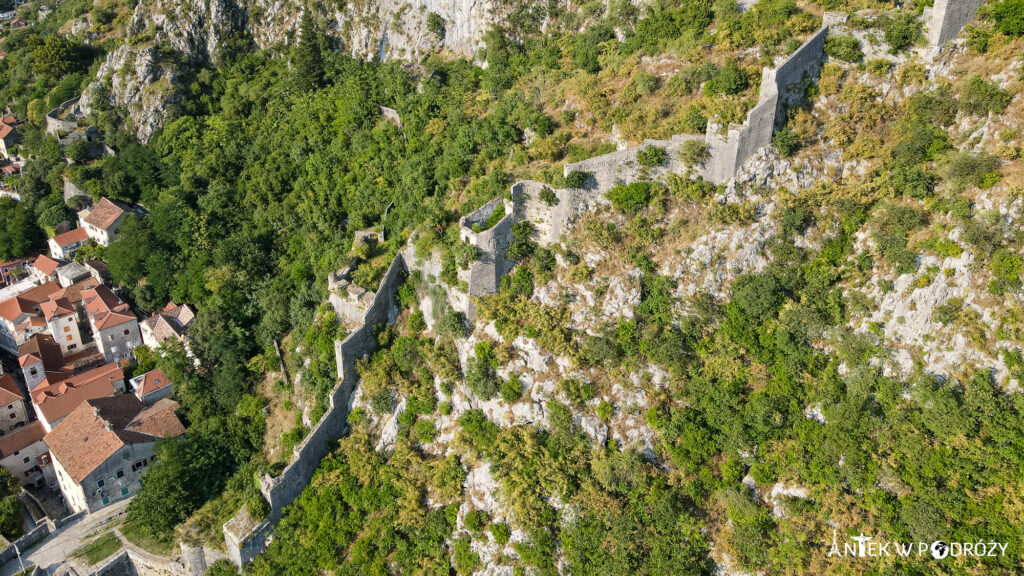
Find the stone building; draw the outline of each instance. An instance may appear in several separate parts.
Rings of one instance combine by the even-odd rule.
[[[79,249],[86,244],[89,238],[86,229],[81,227],[55,236],[48,239],[48,245],[51,257],[55,259],[61,259],[68,260],[72,259],[75,253]]]
[[[98,244],[102,246],[107,246],[116,239],[122,220],[129,211],[128,207],[105,198],[101,198],[93,207],[78,212],[80,227],[85,229],[88,236]]]
[[[50,336],[46,334],[34,334],[18,348],[18,360],[27,389],[30,393],[46,381],[55,382],[65,379],[71,375],[64,368],[64,357],[59,344]]]
[[[58,483],[68,505],[75,512],[93,512],[117,501],[133,496],[141,486],[140,480],[153,460],[155,441],[160,438],[171,438],[183,435],[186,430],[174,412],[179,404],[169,399],[162,399],[148,408],[134,394],[84,401],[43,439],[50,451]]]
[[[141,335],[143,343],[150,348],[157,348],[170,338],[187,345],[186,329],[195,317],[194,311],[187,305],[178,305],[171,301],[159,312],[144,320],[140,324]]]
[[[47,324],[49,332],[54,341],[59,345],[63,354],[72,354],[81,350],[83,343],[78,324],[78,315],[74,307],[67,298],[50,299],[39,306],[44,320]]]
[[[156,369],[132,378],[130,381],[133,392],[141,401],[148,405],[154,404],[161,399],[169,397],[173,390],[173,383],[169,381],[160,369]]]
[[[47,446],[43,440],[46,432],[41,423],[37,421],[12,433],[0,437],[0,465],[17,478],[22,485],[40,488],[47,484],[53,483],[56,479]]]
[[[28,421],[28,413],[24,396],[13,378],[10,374],[2,374],[0,378],[0,437],[25,426]]]
[[[80,405],[91,400],[113,396],[125,392],[125,378],[122,370],[117,364],[111,363],[56,382],[48,378],[30,393],[36,415],[43,424],[47,431],[51,430]]]
[[[40,305],[49,299],[51,295],[59,291],[60,287],[56,283],[48,282],[41,285],[31,287],[14,296],[0,302],[0,348],[12,354],[17,354],[19,345],[23,343],[34,333],[44,330],[45,325],[40,310]]]
[[[82,292],[82,298],[86,313],[88,316],[92,334],[98,348],[108,362],[134,358],[134,349],[142,344],[142,339],[137,318],[126,303],[103,284]]]

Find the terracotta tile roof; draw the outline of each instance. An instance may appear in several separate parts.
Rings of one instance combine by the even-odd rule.
[[[164,398],[138,413],[125,427],[126,430],[155,437],[163,438],[180,436],[185,433],[184,427],[175,413],[180,404],[170,399]]]
[[[9,374],[4,374],[0,376],[0,405],[10,404],[16,401],[25,400],[13,377]]]
[[[28,262],[29,262],[30,258],[20,258],[9,261],[5,262],[0,262],[0,268],[7,268],[12,266],[23,265]]]
[[[0,139],[5,139],[12,134],[15,130],[14,126],[4,123],[0,123]]]
[[[65,248],[76,243],[85,242],[88,238],[87,231],[83,228],[77,228],[70,231],[54,236],[53,239],[59,247]]]
[[[88,475],[114,455],[125,445],[153,442],[157,438],[178,436],[184,433],[184,427],[174,413],[178,403],[165,399],[146,409],[141,401],[132,395],[123,395],[114,397],[90,400],[82,403],[44,438],[50,451],[76,484],[81,483]]]
[[[41,361],[46,372],[61,372],[64,364],[64,358],[59,345],[48,334],[34,334],[18,348],[19,364],[22,367]]]
[[[49,378],[31,393],[33,403],[37,405],[47,421],[53,422],[66,416],[79,405],[86,401],[115,395],[114,382],[125,379],[123,373],[116,363],[111,363],[101,367],[55,383]]]
[[[0,123],[11,125],[15,125],[19,123],[15,115],[6,115],[0,118]]]
[[[65,298],[73,304],[77,303],[81,303],[83,299],[82,294],[86,291],[100,286],[101,282],[95,278],[89,278],[75,283],[65,288],[58,291],[54,296],[56,298]]]
[[[47,282],[0,303],[0,317],[14,323],[24,314],[36,314],[39,305],[49,299],[51,295],[59,291],[60,289],[59,285],[53,282]]]
[[[74,313],[74,308],[70,301],[66,298],[51,299],[40,304],[40,310],[45,320],[49,322],[55,318],[64,317]]]
[[[85,222],[103,230],[107,230],[125,213],[125,209],[106,198],[101,198],[84,219]]]
[[[35,443],[44,439],[46,432],[41,422],[36,421],[12,433],[0,436],[0,458],[4,458],[28,447]]]
[[[105,285],[100,285],[94,288],[82,292],[82,298],[87,312],[95,325],[96,329],[101,330],[129,322],[138,320],[130,310],[129,306],[125,303]]]
[[[177,305],[171,301],[161,312],[143,321],[143,322],[153,334],[157,342],[162,344],[166,340],[172,337],[181,340],[185,329],[195,317],[194,312],[186,305]]]
[[[46,323],[42,316],[36,315],[25,316],[25,318],[16,324],[14,332],[16,339],[20,340],[40,331],[45,329]]]
[[[143,397],[159,390],[173,385],[165,376],[159,368],[146,373],[137,378],[138,389],[137,393],[141,394]]]
[[[0,170],[5,176],[10,176],[21,172],[21,167],[17,164],[9,164],[11,165],[3,166]]]
[[[46,275],[52,275],[62,263],[45,255],[41,255],[31,264]]]

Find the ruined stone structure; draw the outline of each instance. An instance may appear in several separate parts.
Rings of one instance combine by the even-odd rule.
[[[586,172],[591,176],[586,188],[593,188],[602,193],[610,189],[620,182],[631,182],[643,179],[661,177],[669,173],[683,173],[689,168],[678,159],[683,144],[688,141],[704,141],[704,136],[692,134],[690,135],[675,135],[669,140],[646,139],[642,144],[566,165],[564,174],[574,171]],[[661,166],[647,168],[640,165],[637,160],[638,153],[647,146],[659,147],[666,151],[666,160]]]
[[[347,434],[347,418],[358,377],[356,362],[374,352],[378,345],[375,332],[379,324],[395,322],[398,311],[396,300],[397,291],[407,272],[404,257],[400,254],[393,259],[363,317],[362,325],[341,342],[334,342],[339,380],[329,398],[329,408],[303,441],[295,447],[291,463],[277,476],[264,475],[260,480],[262,494],[271,508],[265,520],[251,519],[248,509],[244,507],[223,527],[229,557],[239,566],[248,563],[265,548],[267,536],[280,519],[284,508],[299,496],[311,479],[322,458],[327,454],[329,443]]]
[[[493,293],[497,291],[502,277],[510,270],[514,263],[506,260],[505,253],[512,238],[515,199],[510,200],[499,197],[490,201],[483,206],[460,219],[460,239],[478,248],[479,259],[470,265],[469,270],[459,270],[459,278],[468,284],[468,296],[474,297]],[[499,208],[505,215],[488,229],[487,222]]]
[[[830,24],[839,18],[834,14],[826,13],[821,28],[775,69],[763,68],[761,90],[758,103],[748,114],[746,121],[741,125],[730,125],[722,135],[723,125],[710,121],[703,139],[708,149],[708,158],[698,171],[704,178],[717,184],[725,182],[734,176],[738,170],[757,150],[770,145],[773,131],[785,122],[786,108],[802,97],[806,83],[816,79],[824,59],[824,43]],[[689,140],[701,140],[700,135],[675,135],[669,141],[647,140],[640,145],[564,166],[565,174],[575,171],[590,173],[592,177],[587,187],[603,193],[620,183],[625,183],[660,176],[666,173],[683,173],[687,168],[677,158],[682,145]],[[663,166],[645,169],[637,163],[637,153],[646,146],[658,146],[666,151],[667,159]]]
[[[46,123],[45,134],[58,136],[62,133],[68,133],[73,132],[78,129],[78,119],[84,116],[79,106],[79,97],[76,97],[64,102],[57,107],[47,113],[45,117]]]
[[[787,107],[802,97],[807,82],[815,80],[820,70],[824,56],[824,42],[829,26],[823,23],[822,27],[776,69],[764,68],[758,104],[749,112],[746,121],[740,126],[729,126],[725,138],[720,135],[721,124],[709,122],[705,139],[708,146],[709,157],[703,171],[705,178],[715,183],[722,183],[733,177],[742,165],[759,149],[770,145],[774,130],[785,122]]]
[[[924,24],[924,32],[930,46],[937,47],[942,45],[958,36],[961,30],[974,19],[977,10],[984,0],[935,0],[934,5],[924,9],[922,16]]]

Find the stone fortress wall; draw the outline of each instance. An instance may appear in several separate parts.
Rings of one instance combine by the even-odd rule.
[[[807,82],[815,79],[824,61],[824,43],[829,27],[846,22],[845,14],[825,13],[821,29],[775,69],[764,69],[759,100],[742,125],[729,127],[725,136],[720,135],[720,126],[709,125],[706,135],[677,135],[668,140],[645,140],[644,144],[564,166],[565,172],[580,171],[592,173],[591,181],[583,189],[551,189],[558,201],[550,206],[539,197],[546,184],[522,180],[511,187],[509,198],[496,198],[460,220],[460,238],[478,248],[478,259],[457,274],[466,285],[466,291],[445,285],[440,279],[441,263],[436,254],[422,260],[416,258],[411,244],[394,258],[368,308],[361,326],[335,346],[339,382],[330,396],[330,408],[302,443],[295,447],[292,461],[280,476],[261,478],[261,490],[271,508],[267,518],[258,522],[249,518],[245,507],[223,527],[229,556],[240,567],[264,550],[268,536],[281,517],[284,508],[295,500],[308,484],[331,442],[347,433],[347,419],[357,379],[355,361],[372,353],[378,345],[373,331],[381,323],[394,322],[397,312],[396,293],[406,271],[421,272],[428,284],[440,286],[448,306],[473,318],[472,298],[497,292],[501,279],[515,264],[504,256],[512,237],[512,226],[518,221],[530,221],[535,226],[535,239],[542,247],[558,242],[562,233],[580,216],[607,202],[603,194],[618,183],[685,172],[686,168],[676,157],[686,141],[703,139],[711,154],[700,173],[714,183],[727,182],[754,152],[770,144],[774,129],[784,121],[787,108],[802,95]],[[924,14],[930,42],[934,33],[940,44],[953,37],[972,19],[981,0],[936,0],[936,5]],[[637,152],[648,145],[664,148],[668,157],[663,165],[648,170],[638,166]],[[500,204],[504,205],[505,215],[489,229],[481,229]]]
[[[784,123],[787,107],[799,99],[806,81],[812,81],[817,77],[824,59],[824,43],[831,20],[838,17],[828,12],[821,28],[775,69],[763,68],[761,89],[758,103],[748,114],[746,121],[741,125],[730,125],[723,136],[721,123],[709,122],[704,139],[708,152],[708,158],[698,171],[707,180],[719,184],[733,177],[746,160],[758,150],[771,144],[771,138],[775,128]],[[674,135],[669,141],[645,140],[643,144],[564,166],[565,174],[575,171],[590,173],[592,178],[588,185],[602,194],[619,183],[627,183],[669,172],[682,173],[687,169],[677,158],[684,141],[703,139],[700,135]],[[665,149],[668,158],[663,166],[645,170],[637,162],[637,153],[647,146],[655,146]]]
[[[80,97],[76,97],[64,102],[46,114],[45,119],[46,123],[45,134],[57,136],[61,133],[68,133],[77,130],[78,126],[78,119],[84,115],[79,106]]]
[[[295,447],[292,460],[280,475],[260,477],[261,491],[271,510],[265,519],[257,521],[250,518],[245,507],[223,527],[229,557],[240,566],[249,562],[265,548],[268,535],[280,519],[284,508],[293,502],[307,486],[320,462],[327,455],[329,444],[347,434],[347,418],[358,377],[356,362],[374,352],[378,345],[374,331],[381,324],[394,322],[398,311],[396,301],[397,291],[405,276],[407,270],[403,256],[398,254],[386,272],[374,297],[365,314],[363,324],[342,341],[334,342],[339,380],[329,398],[329,408],[303,441]]]
[[[922,17],[924,24],[924,32],[930,46],[938,47],[957,37],[962,29],[975,18],[977,9],[983,4],[984,0],[935,0],[934,6],[925,8]]]

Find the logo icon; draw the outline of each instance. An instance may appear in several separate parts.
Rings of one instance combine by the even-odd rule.
[[[938,559],[942,559],[949,555],[949,545],[942,541],[935,541],[931,546],[930,550],[933,558]]]

